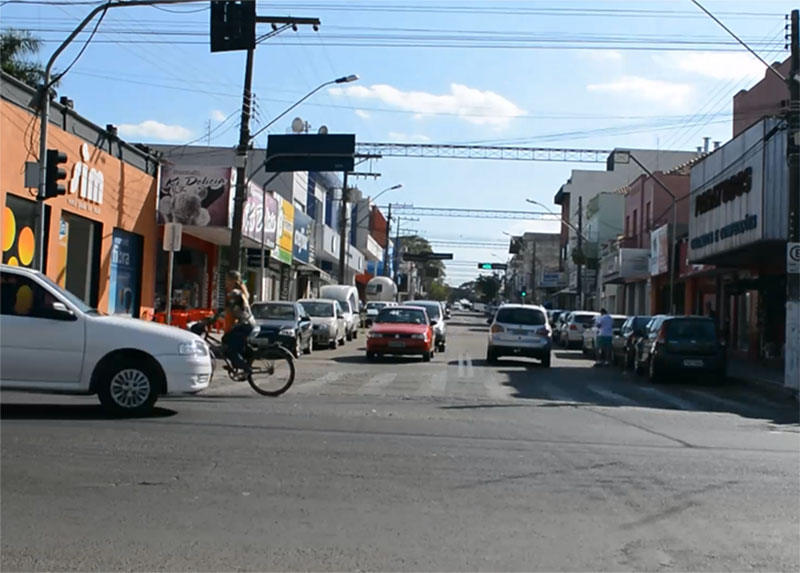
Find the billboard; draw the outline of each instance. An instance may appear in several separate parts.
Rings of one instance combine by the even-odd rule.
[[[230,194],[234,172],[230,167],[178,167],[170,165],[162,165],[161,169],[157,216],[158,223],[176,222],[186,226],[215,227],[228,227]]]
[[[276,241],[276,248],[272,250],[272,257],[287,264],[291,264],[293,258],[294,212],[294,205],[288,201],[279,196],[275,196],[278,206],[277,234]]]
[[[309,249],[311,240],[312,225],[313,219],[301,211],[295,209],[294,219],[293,255],[294,259],[305,263],[309,263],[310,255]]]
[[[669,240],[668,225],[664,225],[651,232],[650,239],[650,246],[649,270],[651,277],[665,273],[669,270]]]
[[[258,186],[251,182],[248,187],[243,217],[242,235],[260,244],[262,239],[262,228],[264,244],[271,248],[275,246],[276,241],[278,213],[278,203],[270,192],[265,192]]]

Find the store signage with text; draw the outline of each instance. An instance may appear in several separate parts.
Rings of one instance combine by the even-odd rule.
[[[70,196],[77,193],[78,199],[68,196],[67,203],[78,208],[100,214],[99,206],[103,204],[104,177],[101,171],[88,166],[90,155],[88,145],[84,142],[80,148],[80,160],[74,163],[69,188]]]
[[[695,200],[695,216],[701,215],[715,209],[724,203],[729,203],[745,193],[749,193],[752,188],[752,179],[753,171],[752,167],[747,167],[734,175],[717,184],[698,195]]]

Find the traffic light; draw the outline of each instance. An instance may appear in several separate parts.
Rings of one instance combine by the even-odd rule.
[[[67,171],[59,165],[66,163],[68,159],[66,153],[53,149],[48,149],[46,157],[46,169],[44,195],[43,200],[66,194],[66,187],[59,182],[67,178]]]
[[[520,292],[520,296],[523,298],[525,298],[527,295],[527,293],[525,289],[522,289]]]
[[[256,41],[256,4],[255,0],[238,1],[234,0],[213,0],[211,4],[210,17],[210,36],[211,52],[229,51],[254,49]]]
[[[492,268],[492,264],[490,263],[479,263],[478,266],[479,269],[484,270],[491,270]]]

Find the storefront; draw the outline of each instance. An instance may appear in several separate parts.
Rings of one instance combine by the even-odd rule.
[[[786,123],[777,119],[765,119],[751,127],[692,167],[688,254],[688,265],[716,265],[716,269],[709,272],[716,282],[714,306],[719,327],[732,356],[756,361],[782,363],[785,319],[785,266],[786,214],[788,203],[788,171],[786,163]]]
[[[63,166],[68,174],[64,184],[67,194],[47,200],[45,210],[45,231],[44,270],[49,277],[87,303],[106,313],[151,318],[154,307],[155,254],[158,244],[158,231],[155,218],[157,186],[157,159],[121,141],[114,135],[79,116],[69,108],[53,102],[52,122],[48,131],[48,147],[66,153],[68,160]],[[2,121],[3,127],[0,133],[0,200],[3,210],[3,264],[31,267],[35,264],[37,244],[35,240],[36,214],[35,190],[26,188],[24,179],[25,163],[36,160],[27,141],[38,140],[38,121],[28,104],[34,93],[32,89],[3,74],[0,84]]]

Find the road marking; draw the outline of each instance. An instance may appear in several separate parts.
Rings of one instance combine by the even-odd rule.
[[[591,391],[611,401],[617,405],[636,406],[640,405],[636,401],[609,390],[591,385],[586,387]]]
[[[691,411],[695,411],[699,408],[695,404],[652,387],[642,386],[638,386],[637,389],[645,392],[653,396],[657,399],[671,404],[680,410]]]
[[[340,379],[345,373],[341,371],[331,371],[315,379],[305,382],[299,383],[293,391],[305,392],[308,391],[316,390],[322,387],[333,383]]]
[[[724,407],[725,411],[732,413],[748,412],[752,414],[757,413],[755,409],[741,402],[731,400],[700,390],[685,390],[686,393],[697,397],[702,400],[706,400],[717,404]],[[766,417],[766,415],[762,415],[758,417]]]
[[[424,396],[443,396],[446,394],[447,378],[447,368],[443,368],[434,374],[429,381],[421,383],[417,391],[417,395]]]
[[[475,374],[471,356],[469,353],[460,353],[458,360],[458,378],[474,378]]]
[[[362,391],[366,393],[372,393],[379,392],[392,383],[397,377],[397,372],[388,372],[386,373],[378,374],[369,379],[361,388]]]

